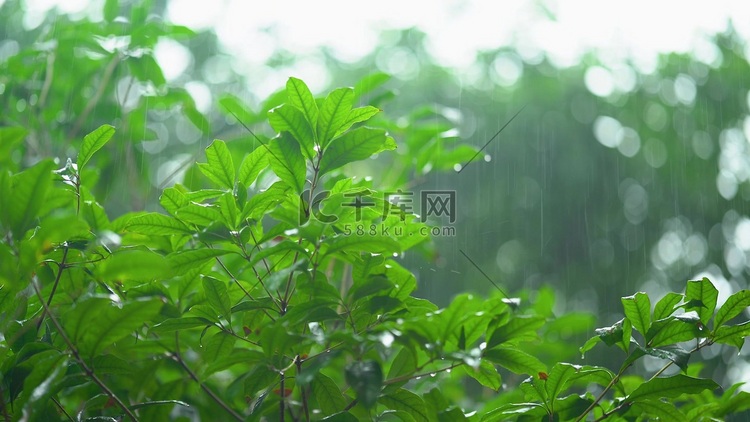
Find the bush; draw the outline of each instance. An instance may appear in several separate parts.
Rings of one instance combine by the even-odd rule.
[[[97,177],[95,154],[117,135],[114,127],[105,124],[84,137],[76,159],[61,168],[48,158],[22,171],[0,173],[0,221],[4,238],[0,244],[0,277],[2,413],[7,420],[191,420],[452,420],[633,420],[646,417],[680,421],[702,417],[722,418],[750,407],[750,397],[736,385],[717,396],[715,381],[699,377],[701,365],[687,363],[696,352],[717,342],[741,348],[750,323],[733,324],[750,302],[750,291],[735,292],[716,312],[718,292],[708,279],[688,282],[684,293],[670,293],[653,304],[644,292],[622,298],[625,318],[600,330],[579,349],[583,354],[601,342],[625,352],[619,369],[555,361],[573,333],[587,330],[593,317],[580,314],[555,315],[549,291],[538,292],[532,300],[507,297],[500,288],[488,297],[460,294],[444,309],[414,295],[416,278],[398,262],[398,254],[428,242],[425,222],[388,201],[384,194],[405,186],[378,186],[370,179],[352,177],[348,164],[396,149],[400,144],[383,129],[363,125],[381,111],[373,106],[353,107],[360,93],[347,87],[333,90],[323,99],[315,99],[301,79],[289,78],[285,103],[267,113],[275,138],[253,134],[252,149],[241,151],[218,139],[206,149],[206,162],[196,164],[209,187],[192,190],[178,183],[162,191],[159,202],[165,212],[131,212],[112,220],[92,192]],[[665,362],[655,374],[632,369],[647,355]],[[223,103],[229,113],[239,117],[248,107],[239,102]],[[3,128],[3,139],[24,137],[24,128]],[[395,159],[408,166],[409,154]],[[382,117],[379,126],[394,125]]]

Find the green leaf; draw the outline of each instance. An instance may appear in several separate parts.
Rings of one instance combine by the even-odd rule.
[[[193,233],[185,224],[174,218],[158,213],[145,213],[133,217],[128,220],[125,227],[128,231],[148,235],[188,235]]]
[[[714,380],[695,378],[680,374],[671,377],[661,378],[654,378],[638,386],[625,400],[630,403],[643,401],[647,399],[670,398],[675,398],[683,394],[695,394],[707,390],[712,391],[720,387]]]
[[[313,130],[318,120],[318,108],[314,98],[308,87],[302,80],[290,76],[286,84],[286,90],[289,102],[295,107],[301,111],[310,126]]]
[[[289,132],[299,145],[303,154],[306,158],[311,160],[315,155],[315,142],[313,130],[307,122],[302,111],[288,104],[284,104],[269,111],[268,114],[269,123],[278,133],[285,132]]]
[[[354,89],[355,97],[358,98],[382,85],[391,79],[391,76],[385,73],[381,72],[375,72],[364,77],[359,80],[355,85]]]
[[[546,372],[546,368],[544,364],[535,357],[518,349],[512,348],[508,348],[500,346],[490,350],[485,350],[483,354],[484,358],[501,366],[517,374],[527,374],[535,376],[540,372]]]
[[[391,379],[411,373],[417,369],[417,359],[414,350],[408,347],[403,347],[396,355],[388,372],[388,378]]]
[[[621,299],[626,317],[630,320],[636,330],[643,334],[647,332],[651,324],[651,308],[649,296],[641,291],[632,296],[624,297]]]
[[[738,315],[744,310],[750,306],[750,290],[743,290],[731,295],[717,313],[714,322],[714,327],[717,328],[723,325]]]
[[[256,118],[255,114],[237,97],[231,94],[223,94],[219,101],[219,103],[221,110],[237,119],[242,124],[248,125],[257,119]]]
[[[132,374],[133,368],[132,362],[127,361],[111,354],[105,354],[94,357],[91,362],[91,366],[95,373],[100,374],[127,375]]]
[[[400,388],[393,392],[382,396],[378,402],[390,409],[404,411],[413,417],[416,422],[429,422],[429,419],[425,403],[423,399],[410,391]]]
[[[464,368],[467,375],[474,379],[484,386],[496,391],[500,389],[502,385],[502,378],[493,364],[485,360],[481,360],[477,368],[473,368],[469,366]]]
[[[325,149],[334,136],[346,121],[353,104],[354,98],[354,90],[350,88],[341,88],[331,91],[328,96],[324,100],[317,123],[317,129],[318,139],[322,147]]]
[[[282,323],[263,326],[261,331],[261,335],[259,343],[268,357],[272,356],[276,354],[288,354],[293,348],[296,349],[300,344],[303,339],[303,337],[295,332],[286,328]]]
[[[681,370],[686,371],[688,363],[691,354],[678,346],[672,346],[660,348],[643,348],[639,346],[642,352],[648,355],[662,359],[669,360],[676,364]]]
[[[105,211],[101,204],[93,200],[86,199],[81,202],[80,215],[89,225],[92,232],[101,232],[105,230],[110,230],[111,224]],[[81,190],[81,196],[84,198],[91,198],[86,188],[82,185]]]
[[[210,260],[216,257],[228,254],[233,252],[227,250],[213,249],[195,249],[171,254],[168,256],[168,260],[173,270],[179,274],[183,274],[189,270],[203,265]]]
[[[203,136],[209,136],[211,132],[210,122],[208,120],[196,107],[191,96],[189,101],[183,101],[182,110],[183,113],[198,130],[200,130]]]
[[[653,319],[654,321],[666,318],[670,316],[677,309],[676,306],[684,299],[684,295],[672,292],[669,292],[661,299],[657,302],[654,308]]]
[[[334,138],[342,134],[347,130],[354,124],[366,121],[381,111],[381,110],[375,107],[369,106],[364,106],[366,107],[361,107],[350,110],[349,114],[348,114],[346,119],[341,126],[335,133]]]
[[[357,301],[368,296],[370,296],[383,291],[392,289],[394,285],[387,277],[380,275],[374,275],[362,280],[356,280],[349,292],[349,294],[353,301]]]
[[[0,127],[0,164],[6,166],[12,162],[12,158],[11,155],[18,145],[22,143],[28,132],[24,127],[16,126],[10,127]]]
[[[328,415],[333,414],[342,410],[346,407],[347,402],[335,381],[328,377],[318,372],[312,382],[312,390],[317,402],[324,414]]]
[[[496,422],[512,420],[541,420],[542,417],[549,418],[546,410],[543,405],[539,403],[526,402],[524,403],[507,403],[486,413],[481,419],[482,422]],[[522,416],[527,418],[519,418]]]
[[[176,216],[177,210],[189,204],[189,201],[183,191],[174,186],[164,189],[159,199],[160,203],[165,210],[173,216]]]
[[[183,222],[203,227],[209,226],[215,222],[222,220],[221,212],[213,205],[205,204],[201,204],[193,202],[189,202],[188,204],[176,211],[176,217]]]
[[[645,414],[646,415],[657,417],[660,422],[682,422],[689,420],[673,403],[669,403],[659,400],[644,400],[633,404],[631,408],[633,409],[632,412],[640,416]]]
[[[98,128],[84,137],[83,143],[79,152],[77,160],[78,171],[81,171],[95,153],[107,143],[115,133],[115,127],[108,125],[103,125]]]
[[[575,374],[582,368],[579,366],[566,363],[557,363],[552,367],[545,384],[548,397],[553,400],[557,398],[565,390],[568,379]]]
[[[62,354],[56,351],[48,351],[33,356],[29,364],[33,363],[30,374],[23,380],[23,393],[18,403],[14,403],[15,406],[23,406],[23,414],[29,415],[33,415],[57,389],[58,384],[65,374],[67,358],[65,354]],[[34,418],[23,418],[23,420],[42,420]]]
[[[95,297],[82,301],[65,316],[63,323],[72,341],[78,346],[81,353],[88,358],[98,355],[106,348],[143,326],[145,322],[157,315],[163,304],[160,299],[131,300],[122,304],[113,302],[108,298]]]
[[[163,321],[151,327],[149,331],[158,332],[166,332],[182,330],[198,327],[204,327],[211,324],[208,320],[198,317],[181,317],[179,318],[171,318]]]
[[[220,331],[212,336],[205,342],[204,347],[203,360],[209,362],[215,362],[231,354],[237,339],[230,334],[223,331]]]
[[[227,289],[227,285],[224,282],[208,276],[203,276],[202,281],[203,289],[209,304],[222,316],[231,322],[231,304]]]
[[[383,374],[379,363],[375,361],[369,360],[367,361],[355,361],[348,364],[345,368],[345,377],[347,382],[355,392],[358,400],[365,408],[372,408],[378,400],[383,381]]]
[[[218,204],[222,219],[227,228],[234,231],[237,227],[239,215],[239,210],[236,203],[234,195],[230,192],[228,192],[221,196],[217,202]]]
[[[653,347],[658,347],[663,345],[672,344],[684,341],[688,341],[696,338],[700,335],[700,331],[695,323],[678,319],[668,319],[655,321],[645,336],[648,346]]]
[[[248,266],[253,266],[262,260],[267,259],[279,254],[283,257],[288,256],[294,256],[294,254],[300,254],[297,256],[308,257],[309,252],[301,245],[298,242],[285,239],[277,244],[254,253],[248,262]]]
[[[630,328],[631,324],[627,318],[625,318],[608,327],[597,328],[595,332],[603,342],[609,346],[616,345],[622,349],[623,349],[625,344],[629,344],[630,340]],[[625,348],[626,354],[627,352],[627,348]],[[587,344],[591,342],[590,340]]]
[[[0,212],[4,214],[4,220],[8,221],[15,238],[21,239],[24,233],[33,226],[42,206],[46,200],[48,192],[52,185],[52,170],[55,166],[51,160],[44,160],[30,168],[12,177],[10,181],[10,196],[3,199],[3,208]]]
[[[258,350],[253,350],[234,348],[230,354],[212,362],[207,366],[203,372],[203,375],[206,376],[229,368],[235,365],[241,365],[245,368],[247,368],[251,365],[259,363],[265,359],[265,355]]]
[[[324,174],[330,171],[352,162],[362,160],[368,158],[374,154],[387,150],[392,150],[396,148],[395,142],[387,136],[385,130],[360,127],[349,132],[336,139],[325,149],[320,165],[320,175]]]
[[[585,387],[592,383],[598,384],[603,387],[607,386],[615,376],[612,372],[605,368],[594,366],[583,366],[568,378],[568,385],[581,385]]]
[[[510,342],[514,342],[533,340],[537,337],[536,331],[544,325],[545,319],[539,316],[531,316],[519,315],[511,319],[505,324],[497,328],[491,335],[487,343],[486,349],[490,349],[502,343]]]
[[[169,266],[164,256],[153,252],[145,250],[127,249],[123,248],[113,253],[96,268],[100,278],[104,280],[115,280],[124,281],[128,280],[145,281],[163,277],[168,274]]]
[[[694,302],[695,306],[686,306],[686,309],[694,309],[699,313],[701,324],[706,325],[713,315],[717,303],[718,295],[718,291],[708,279],[704,277],[702,280],[692,281],[688,281],[685,295],[688,303]]]
[[[579,352],[581,353],[583,359],[585,357],[585,353],[594,348],[598,343],[602,341],[602,339],[601,335],[597,335],[588,339],[584,344],[584,345],[579,348]]]
[[[261,390],[265,390],[277,380],[279,376],[278,372],[273,370],[266,365],[257,365],[252,369],[250,370],[249,374],[244,383],[244,393],[253,398],[257,392]]]
[[[214,140],[210,146],[206,150],[207,163],[198,163],[198,166],[202,173],[212,181],[221,187],[231,190],[234,188],[235,176],[235,170],[231,154],[224,141],[218,140]]]
[[[301,323],[320,322],[332,320],[338,320],[342,318],[335,310],[338,304],[335,302],[324,299],[312,299],[302,303],[289,307],[287,312],[284,316],[284,320],[291,325]]]
[[[140,81],[154,85],[156,87],[160,87],[166,84],[166,80],[163,73],[162,69],[159,65],[154,56],[150,54],[144,54],[139,57],[131,56],[127,61],[131,73]]]
[[[268,166],[268,150],[266,146],[260,146],[245,157],[240,165],[239,172],[239,182],[245,187],[249,187],[256,179],[260,172]]]
[[[743,346],[745,338],[750,334],[750,320],[741,324],[730,326],[722,326],[716,329],[712,337],[714,342],[733,345],[739,349]]]
[[[523,393],[526,400],[533,401],[538,401],[546,404],[548,400],[547,392],[545,386],[545,381],[538,376],[532,376],[522,382],[519,387]]]
[[[269,163],[275,174],[298,194],[303,191],[305,183],[306,169],[305,160],[301,153],[299,144],[294,140],[287,136],[282,135],[271,140],[268,145],[270,156],[268,157]]]
[[[400,244],[395,240],[386,236],[371,236],[367,235],[359,236],[354,235],[348,236],[342,235],[326,239],[323,243],[328,246],[324,254],[326,256],[339,251],[351,251],[389,254],[400,251]]]

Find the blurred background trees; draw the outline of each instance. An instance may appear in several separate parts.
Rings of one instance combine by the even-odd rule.
[[[263,35],[246,41],[244,57],[235,54],[243,39],[226,39],[227,28],[190,28],[169,22],[168,10],[190,7],[189,2],[106,2],[72,15],[53,10],[41,14],[36,3],[6,0],[0,7],[0,126],[24,126],[29,132],[22,157],[8,152],[24,135],[0,128],[0,164],[17,170],[45,156],[70,157],[80,136],[106,122],[118,127],[117,139],[97,158],[111,191],[96,193],[120,214],[141,209],[157,210],[160,190],[178,181],[191,187],[201,182],[193,165],[213,138],[225,139],[239,156],[254,140],[221,105],[221,101],[246,104],[242,123],[258,133],[271,133],[264,123],[266,111],[284,100],[280,95],[263,104],[256,100],[281,88],[289,75],[317,82],[318,93],[333,85],[355,84],[369,74],[371,83],[386,81],[382,88],[364,93],[361,102],[376,104],[397,124],[390,129],[399,144],[396,162],[379,159],[363,164],[362,173],[404,182],[413,190],[456,190],[458,200],[455,236],[439,237],[422,253],[402,257],[418,278],[420,294],[444,306],[460,291],[486,292],[493,287],[459,251],[465,252],[497,283],[531,301],[541,300],[552,288],[558,295],[555,311],[591,311],[600,316],[589,328],[617,321],[620,297],[641,289],[655,295],[684,285],[685,280],[708,275],[720,290],[720,303],[732,292],[748,287],[750,228],[749,78],[748,41],[729,25],[725,31],[704,38],[692,52],[663,54],[648,63],[591,51],[574,63],[564,63],[554,54],[518,42],[469,52],[470,66],[446,66],[433,54],[441,48],[429,40],[435,36],[415,28],[384,31],[374,46],[365,46],[353,60],[322,46],[309,56],[295,54],[271,24]],[[731,363],[727,381],[739,381],[748,374],[745,355],[735,360],[733,350],[716,348],[718,354],[703,357]],[[521,108],[523,112],[462,171],[473,151],[452,149],[457,138],[480,148]],[[409,142],[430,143],[430,153],[419,157],[409,154]],[[590,333],[547,333],[571,338],[572,346]],[[577,355],[573,346],[560,359]]]

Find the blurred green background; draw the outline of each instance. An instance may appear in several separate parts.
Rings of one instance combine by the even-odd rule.
[[[8,139],[0,141],[0,165],[19,169],[45,156],[72,157],[83,134],[106,122],[118,127],[117,142],[96,160],[102,169],[98,194],[117,215],[136,210],[158,210],[159,190],[175,183],[201,184],[193,166],[213,138],[229,140],[237,152],[252,141],[250,135],[219,107],[219,101],[238,99],[250,106],[242,121],[257,132],[268,133],[264,112],[285,99],[275,94],[290,75],[304,79],[317,95],[379,72],[391,75],[383,90],[373,91],[362,99],[383,109],[397,142],[424,137],[434,157],[411,156],[402,146],[396,153],[410,166],[395,169],[382,159],[365,163],[358,173],[405,185],[417,194],[423,190],[456,190],[458,212],[454,236],[436,237],[432,250],[401,257],[418,278],[419,294],[445,306],[460,291],[488,292],[493,287],[460,252],[464,252],[507,291],[524,291],[528,301],[552,288],[558,296],[556,311],[591,311],[598,316],[597,327],[619,320],[620,297],[642,290],[655,295],[684,286],[685,280],[708,276],[720,290],[719,304],[734,291],[746,289],[750,257],[750,144],[750,73],[747,16],[740,3],[704,10],[665,1],[647,13],[636,4],[604,6],[582,1],[575,10],[552,1],[528,1],[502,7],[489,2],[453,2],[442,4],[384,2],[365,10],[344,2],[253,4],[237,0],[212,3],[183,0],[145,2],[5,1],[0,4],[0,126],[25,126],[29,132],[22,154],[12,154]],[[738,360],[731,349],[716,346],[703,357],[729,363],[726,382],[750,380],[746,349]],[[467,153],[446,153],[445,145],[461,141],[481,148],[520,109],[524,111],[469,165],[459,173]],[[427,168],[440,161],[444,171]]]

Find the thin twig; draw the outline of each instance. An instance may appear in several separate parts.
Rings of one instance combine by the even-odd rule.
[[[37,324],[37,333],[42,326],[46,313],[46,311],[50,306],[62,275],[63,271],[68,267],[66,262],[68,254],[69,248],[67,242],[63,246],[63,255],[60,262],[57,263],[58,267],[58,271],[56,275],[50,295],[46,303],[47,304]]]
[[[47,59],[46,67],[45,78],[37,105],[39,109],[43,108],[45,104],[51,87],[54,74],[54,65],[56,57],[56,53],[53,51],[48,54]]]
[[[231,408],[206,385],[202,382],[200,380],[196,374],[189,368],[179,352],[179,332],[175,333],[176,342],[175,351],[170,353],[173,359],[179,363],[188,374],[212,400],[220,406],[236,420],[240,421],[244,421],[244,417]]]
[[[387,380],[383,382],[384,385],[388,385],[401,382],[419,378],[427,376],[431,376],[434,374],[451,370],[464,364],[459,362],[443,368],[436,370],[423,373],[417,373],[407,374],[394,378]],[[421,370],[427,364],[422,366]],[[429,363],[433,361],[427,362]]]
[[[61,412],[66,416],[69,421],[74,422],[76,420],[72,418],[64,408],[60,402],[54,397],[51,398],[51,399]]]
[[[68,138],[71,139],[75,138],[91,112],[97,105],[104,93],[117,66],[123,58],[119,53],[115,53],[105,69],[97,90],[93,97],[89,100],[84,109],[75,123],[72,130],[68,133]]]
[[[576,418],[575,422],[578,422],[584,419],[588,413],[592,411],[601,401],[607,393],[617,382],[624,371],[632,365],[632,361],[631,363],[624,367],[612,378],[608,384],[595,400],[595,401],[590,404],[578,418]]]
[[[285,376],[283,370],[280,374],[280,403],[279,407],[280,417],[280,422],[284,422],[285,418]]]
[[[78,350],[66,334],[62,326],[51,312],[42,295],[37,284],[36,280],[32,280],[31,284],[44,309],[50,320],[58,331],[58,333],[68,347],[74,358],[89,378],[108,396],[113,400],[132,421],[137,422],[138,418],[112,390],[97,377],[93,371],[85,362],[80,355]]]
[[[306,421],[309,422],[310,418],[307,397],[305,386],[301,386],[301,396],[303,409]],[[299,355],[297,355],[295,361],[297,368],[297,375],[298,377],[302,370],[302,360]]]

